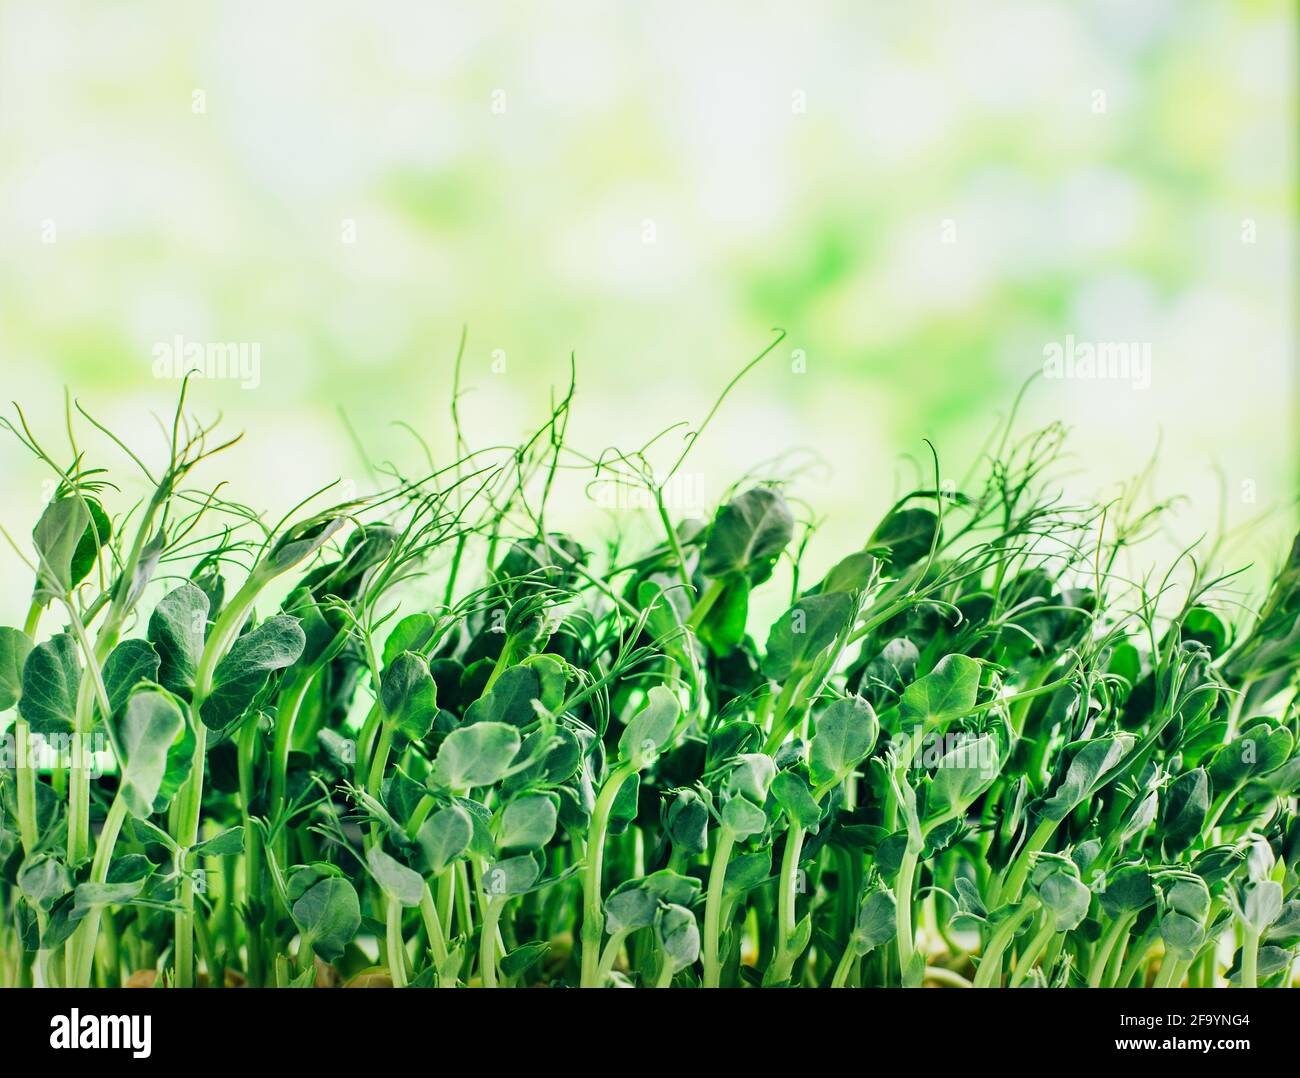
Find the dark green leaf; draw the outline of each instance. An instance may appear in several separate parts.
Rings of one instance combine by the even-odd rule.
[[[919,725],[933,727],[967,715],[974,709],[980,674],[979,663],[965,655],[951,654],[940,659],[931,672],[915,681],[905,689],[900,702],[900,721],[905,730]]]
[[[850,696],[833,701],[817,718],[815,734],[809,747],[809,768],[812,782],[817,786],[840,782],[869,755],[875,744],[878,732],[878,724],[874,710],[869,703],[857,696]]]
[[[33,732],[44,734],[69,734],[73,731],[81,669],[76,642],[70,634],[60,634],[32,648],[24,667],[21,698],[18,704],[19,713],[29,724]]]
[[[785,500],[778,491],[757,486],[741,494],[721,509],[712,524],[701,560],[701,571],[711,578],[744,572],[771,562],[782,552],[793,536],[793,516]]]
[[[515,727],[497,722],[482,722],[453,731],[443,742],[435,759],[434,777],[440,784],[453,789],[465,789],[494,784],[505,775],[518,752],[521,744],[519,732]]]
[[[324,961],[333,962],[339,959],[361,925],[360,907],[355,890],[347,880],[337,876],[328,876],[311,885],[293,903],[291,910],[293,919],[302,934],[304,942]]]
[[[469,845],[473,834],[473,823],[467,811],[459,805],[454,804],[443,807],[431,815],[420,828],[417,837],[430,872],[437,875],[463,854]]]
[[[868,542],[868,547],[887,561],[891,569],[896,572],[913,564],[928,556],[935,543],[939,527],[938,517],[927,509],[914,508],[892,511],[878,526]]]
[[[137,639],[129,639],[120,643],[109,655],[103,666],[102,676],[112,715],[118,715],[133,689],[141,682],[153,682],[157,680],[159,671],[159,656],[149,642]]]
[[[437,710],[437,689],[424,658],[410,651],[399,654],[383,672],[380,700],[389,722],[409,740],[422,740],[431,730]]]
[[[200,717],[205,725],[213,729],[222,729],[241,717],[256,695],[266,683],[271,673],[295,663],[305,647],[305,636],[296,618],[278,614],[237,639],[226,656],[219,662],[214,673],[212,694],[201,704]]]
[[[8,627],[0,626],[0,713],[15,706],[21,698],[23,673],[26,662],[33,647],[32,641],[24,632]]]
[[[384,892],[403,906],[414,907],[420,905],[424,892],[424,881],[418,873],[400,862],[375,845],[368,849],[366,855],[367,864],[376,881]]]
[[[196,669],[203,650],[209,613],[209,597],[194,584],[186,583],[170,592],[159,601],[150,618],[147,634],[160,658],[159,681],[167,689],[178,694],[189,694],[193,689]]]
[[[619,741],[619,750],[621,758],[639,769],[647,766],[670,740],[681,712],[680,705],[674,693],[665,686],[659,685],[650,689],[645,703],[627,724]]]
[[[806,781],[793,772],[787,771],[778,774],[772,784],[771,794],[793,822],[807,830],[815,832],[819,825],[821,817],[821,809],[814,799]]]
[[[854,599],[843,591],[828,594],[806,596],[782,615],[772,626],[767,642],[763,671],[767,676],[779,681],[808,672],[822,653],[834,642],[837,636],[847,625],[854,612]]]
[[[117,729],[117,738],[125,757],[121,781],[121,793],[132,816],[143,817],[151,816],[167,767],[169,751],[185,729],[184,716],[172,696],[160,690],[147,690],[134,693],[127,701]]]

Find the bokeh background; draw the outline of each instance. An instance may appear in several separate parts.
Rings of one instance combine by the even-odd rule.
[[[861,543],[932,438],[949,473],[961,473],[1052,341],[1135,342],[1150,346],[1150,382],[1041,380],[1027,393],[1024,425],[1061,419],[1073,428],[1075,484],[1102,495],[1157,456],[1153,495],[1186,494],[1167,525],[1170,545],[1229,521],[1255,521],[1238,546],[1243,557],[1275,562],[1293,522],[1296,487],[1296,5],[1282,0],[970,0],[966,2],[606,3],[48,3],[0,3],[0,368],[5,396],[21,403],[41,436],[58,441],[65,389],[152,453],[177,384],[154,374],[154,346],[175,340],[256,344],[261,364],[255,389],[216,379],[194,387],[194,409],[249,433],[223,465],[240,499],[275,511],[332,477],[365,477],[339,407],[373,457],[413,460],[409,422],[445,460],[452,448],[447,403],[460,327],[468,325],[462,416],[476,444],[512,441],[542,420],[574,354],[579,378],[570,436],[594,453],[613,443],[632,448],[678,420],[698,421],[726,380],[784,327],[788,337],[736,390],[687,465],[703,502],[761,462],[803,473],[799,491],[825,520],[816,559]],[[0,443],[0,524],[24,537],[40,508],[42,475],[13,440]],[[26,571],[6,552],[0,559],[7,622],[25,609]],[[592,511],[569,498],[561,525]],[[103,438],[86,446],[117,466]]]

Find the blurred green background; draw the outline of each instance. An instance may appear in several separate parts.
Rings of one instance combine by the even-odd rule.
[[[5,396],[21,403],[42,437],[58,439],[65,386],[112,426],[153,452],[177,383],[155,375],[155,346],[176,340],[257,345],[256,387],[217,378],[195,387],[194,410],[249,435],[200,481],[232,477],[231,496],[275,510],[334,477],[365,479],[338,412],[341,405],[372,456],[419,459],[399,420],[418,428],[444,460],[452,448],[447,403],[460,326],[468,325],[462,415],[476,445],[515,440],[547,416],[549,387],[566,382],[570,352],[579,369],[572,438],[587,449],[637,445],[677,420],[698,421],[726,380],[782,327],[789,336],[739,388],[689,461],[691,500],[707,501],[763,460],[772,473],[807,467],[798,491],[825,521],[817,561],[863,540],[932,438],[949,473],[961,473],[1052,341],[1135,342],[1150,349],[1149,388],[1125,379],[1039,381],[1026,398],[1026,423],[1061,419],[1074,429],[1073,486],[1104,495],[1160,450],[1153,491],[1189,495],[1170,519],[1168,542],[1189,540],[1216,523],[1272,513],[1241,542],[1242,558],[1277,560],[1296,496],[1296,19],[1294,3],[1084,0],[874,3],[828,1],[796,4],[50,3],[0,5],[0,350]],[[43,500],[42,475],[13,440],[0,445],[0,523],[25,538]],[[7,554],[2,575],[9,622],[23,610],[27,573]],[[574,495],[557,511],[563,526],[592,512]],[[102,439],[85,440],[98,460],[118,464]]]

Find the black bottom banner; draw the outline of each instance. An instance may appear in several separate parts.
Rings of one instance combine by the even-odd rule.
[[[677,1053],[688,1043],[692,1067],[712,1045],[731,1062],[749,1046],[760,1059],[788,1037],[788,1050],[801,1053],[821,1044],[910,1054],[938,1064],[991,1058],[1018,1061],[1044,1058],[1043,1051],[1076,1064],[1113,1057],[1222,1056],[1284,1051],[1295,1040],[1295,999],[1286,991],[903,990],[722,992],[707,996],[667,992],[570,991],[484,992],[296,990],[10,990],[0,994],[6,1044],[20,1059],[30,1054],[91,1060],[102,1055],[133,1067],[201,1061],[205,1066],[244,1063],[257,1068],[312,1059],[334,1066],[381,1064],[388,1053],[431,1052],[441,1065],[518,1065],[554,1057],[553,1049],[571,1040],[569,1051],[600,1052],[606,1036],[611,1050],[625,1055],[629,1038]]]

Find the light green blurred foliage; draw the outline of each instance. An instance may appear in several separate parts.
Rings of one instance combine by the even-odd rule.
[[[1049,0],[861,4],[847,1],[774,5],[426,4],[0,5],[0,352],[5,390],[52,439],[60,426],[64,385],[116,428],[153,443],[148,414],[167,410],[177,384],[153,376],[154,346],[171,340],[256,342],[261,362],[256,389],[221,380],[195,386],[194,407],[249,432],[225,462],[242,500],[276,510],[336,475],[365,484],[365,470],[338,416],[342,405],[371,456],[413,459],[419,448],[394,422],[412,423],[441,455],[452,452],[447,403],[459,329],[468,324],[462,412],[479,445],[511,441],[542,419],[575,354],[579,378],[572,437],[589,448],[635,446],[676,421],[697,421],[723,383],[782,326],[787,340],[738,390],[690,461],[702,501],[715,499],[748,469],[804,476],[797,490],[825,521],[827,551],[859,540],[936,444],[948,474],[961,473],[1053,340],[1149,342],[1151,386],[1041,380],[1026,398],[1025,425],[1058,419],[1074,427],[1080,488],[1092,495],[1140,470],[1160,443],[1153,493],[1188,493],[1168,527],[1172,546],[1228,520],[1280,509],[1244,546],[1246,557],[1276,558],[1295,492],[1295,9],[1281,0],[1200,3]],[[0,447],[0,521],[22,536],[42,503],[41,473],[11,444]],[[575,489],[563,509],[575,519],[592,512]]]

